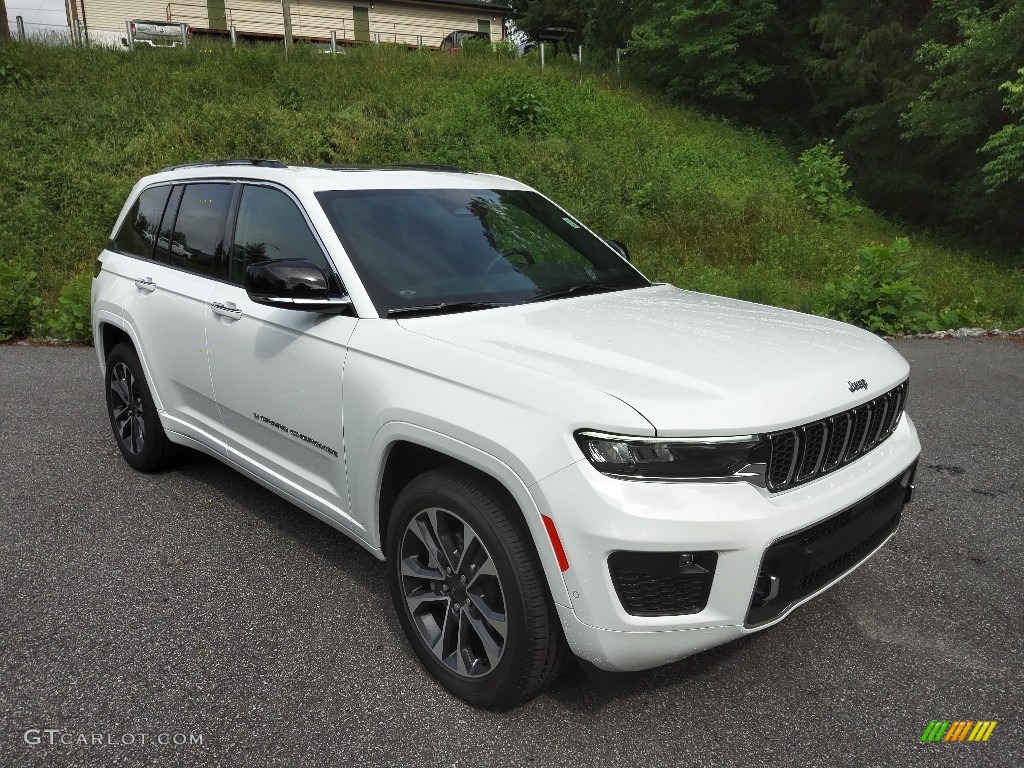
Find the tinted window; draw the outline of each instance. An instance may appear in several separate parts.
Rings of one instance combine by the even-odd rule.
[[[258,186],[244,186],[239,207],[231,258],[231,279],[239,283],[243,282],[246,267],[253,263],[270,260],[293,259],[307,259],[318,265],[330,276],[331,271],[321,248],[311,231],[301,211],[287,195],[276,189]]]
[[[185,267],[191,271],[216,277],[226,277],[227,269],[225,246],[225,235],[226,221],[232,198],[233,188],[232,184],[190,184],[185,187],[172,234],[169,258],[169,264]]]
[[[147,189],[143,192],[130,210],[115,239],[116,248],[123,252],[148,258],[152,255],[157,231],[171,187],[166,185]]]
[[[168,263],[172,229],[184,189],[183,185],[175,185],[171,194],[165,210],[161,226],[157,236],[156,249],[154,255],[155,260]]]
[[[394,190],[327,191],[316,194],[377,308],[386,310],[448,302],[483,302],[516,303],[584,285],[616,290],[646,286],[650,283],[576,220],[536,193],[514,190],[458,189],[406,189]]]

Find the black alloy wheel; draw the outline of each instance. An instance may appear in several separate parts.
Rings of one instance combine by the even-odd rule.
[[[154,471],[171,465],[178,456],[178,447],[168,440],[162,426],[137,354],[130,344],[122,342],[112,349],[106,360],[106,397],[109,419],[119,448],[126,461],[135,469],[146,472]]]
[[[485,476],[461,467],[435,469],[412,480],[398,496],[390,518],[386,546],[390,589],[406,637],[425,668],[453,694],[477,706],[510,706],[532,697],[561,671],[568,651],[527,526],[513,500],[501,486]]]

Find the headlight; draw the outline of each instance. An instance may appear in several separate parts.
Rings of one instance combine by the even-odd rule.
[[[693,438],[651,438],[622,436],[582,430],[575,433],[576,440],[584,455],[596,469],[606,474],[623,478],[677,480],[738,480],[764,485],[764,476],[770,450],[767,442],[759,435]]]

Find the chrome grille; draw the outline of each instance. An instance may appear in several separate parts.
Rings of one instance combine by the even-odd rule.
[[[768,435],[771,451],[767,475],[767,483],[769,491],[780,491],[813,480],[850,462],[877,446],[893,432],[898,423],[905,404],[909,382],[905,381],[890,391],[862,405],[828,418],[787,430],[782,430]]]

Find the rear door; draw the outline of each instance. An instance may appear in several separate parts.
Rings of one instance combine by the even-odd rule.
[[[347,514],[348,506],[343,444],[343,375],[348,343],[357,322],[355,317],[266,307],[251,301],[243,288],[245,268],[252,263],[297,257],[313,261],[328,274],[338,295],[343,291],[322,246],[297,201],[285,189],[268,184],[248,183],[242,185],[230,258],[229,282],[221,283],[207,296],[206,319],[212,377],[230,458],[347,527],[363,530]]]
[[[173,185],[165,184],[145,189],[129,213],[111,248],[117,254],[104,262],[120,279],[125,322],[134,330],[146,374],[161,414],[164,428],[215,446],[219,420],[210,377],[205,329],[205,300],[211,287],[209,263],[222,256],[226,218],[233,187],[229,184]],[[198,207],[203,216],[194,216]]]

